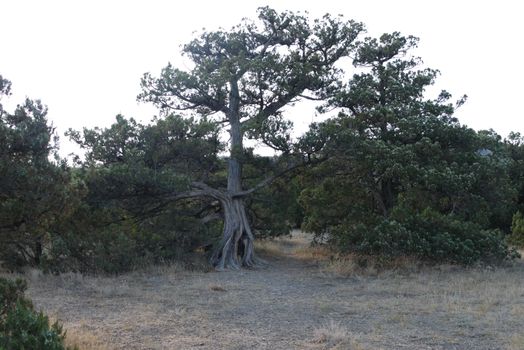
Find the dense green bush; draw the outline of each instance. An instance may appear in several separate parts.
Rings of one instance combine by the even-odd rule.
[[[451,94],[443,90],[436,99],[427,99],[425,90],[433,84],[439,72],[431,69],[417,70],[421,60],[405,53],[417,46],[418,39],[394,33],[384,35],[377,39],[367,39],[358,49],[353,63],[363,69],[349,81],[346,87],[336,90],[328,105],[342,109],[338,116],[312,127],[303,139],[304,146],[311,145],[313,149],[323,149],[320,153],[328,159],[313,169],[299,198],[305,213],[304,228],[320,237],[328,237],[335,248],[343,251],[387,257],[410,256],[426,261],[471,264],[478,262],[497,263],[515,257],[515,252],[509,249],[501,232],[509,232],[512,215],[518,207],[518,179],[524,167],[515,167],[515,159],[494,130],[476,131],[460,124],[453,116],[456,107],[465,102],[464,97],[453,103]],[[514,142],[513,153],[521,153]]]
[[[184,262],[192,259],[197,248],[210,245],[216,240],[217,227],[216,222],[207,220],[207,216],[216,212],[216,204],[207,198],[188,198],[180,201],[175,198],[177,193],[186,191],[193,175],[197,180],[204,176],[209,183],[223,179],[220,175],[214,176],[213,172],[223,168],[223,162],[216,157],[221,148],[213,125],[204,121],[185,120],[178,116],[172,115],[148,125],[139,124],[135,120],[117,116],[115,123],[106,129],[85,129],[81,132],[69,131],[71,138],[86,150],[85,159],[78,162],[73,175],[86,187],[82,201],[68,219],[55,225],[50,232],[51,238],[43,261],[45,269],[55,272],[69,271],[113,273],[121,273],[148,264],[162,263],[175,260]]]
[[[333,242],[342,252],[351,252],[368,255],[374,255],[390,257],[406,256],[415,257],[422,261],[435,262],[445,262],[469,265],[479,262],[492,263],[500,263],[516,257],[517,253],[509,248],[505,242],[504,234],[498,230],[487,230],[474,223],[464,221],[450,215],[443,215],[428,208],[421,213],[408,213],[398,209],[387,219],[378,220],[374,225],[357,224],[357,225],[342,224],[333,229]]]
[[[186,217],[173,215],[172,217],[163,216],[138,223],[134,220],[130,220],[97,226],[92,223],[85,228],[71,228],[58,234],[54,234],[42,265],[45,270],[55,272],[75,271],[85,273],[105,273],[114,274],[121,273],[148,265],[177,261],[190,262],[202,256],[194,250],[211,242],[213,238],[219,236],[219,228],[212,225],[203,225],[197,220]]]
[[[520,248],[524,247],[524,217],[520,211],[515,213],[512,220],[511,233],[508,238],[508,242],[513,245]]]
[[[65,334],[61,325],[57,322],[50,324],[48,317],[41,312],[36,312],[30,300],[24,296],[26,285],[25,281],[18,279],[14,281],[2,278],[0,278],[0,349],[5,350],[53,350],[70,349],[63,344]]]

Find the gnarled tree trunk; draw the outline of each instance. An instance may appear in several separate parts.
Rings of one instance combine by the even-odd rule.
[[[232,269],[237,269],[241,267],[253,267],[262,265],[264,263],[255,256],[254,247],[254,237],[247,216],[243,199],[239,198],[234,198],[226,194],[224,198],[220,199],[224,214],[224,223],[223,236],[219,244],[211,258],[211,262],[217,270]]]
[[[245,206],[242,196],[237,196],[242,190],[241,178],[242,180],[242,167],[241,158],[243,154],[243,138],[239,114],[239,106],[240,100],[237,81],[234,80],[230,82],[228,117],[231,127],[230,131],[231,141],[230,145],[231,149],[228,164],[228,178],[227,191],[216,195],[221,203],[223,209],[224,219],[224,223],[223,236],[210,261],[217,270],[232,269],[237,269],[241,267],[253,267],[264,263],[255,257],[254,248],[254,236],[246,213]]]

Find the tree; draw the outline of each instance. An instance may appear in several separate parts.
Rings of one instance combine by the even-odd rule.
[[[318,99],[322,91],[335,84],[340,73],[335,64],[354,49],[355,40],[363,28],[362,24],[327,15],[311,24],[305,16],[288,12],[279,13],[267,7],[258,10],[258,24],[247,20],[228,31],[206,32],[183,47],[183,52],[192,62],[194,68],[187,70],[176,69],[170,64],[164,68],[158,78],[145,74],[142,80],[142,92],[137,99],[141,101],[151,102],[165,111],[171,110],[194,112],[213,121],[229,132],[229,151],[226,188],[214,188],[202,182],[193,182],[185,196],[207,196],[219,201],[223,210],[224,223],[223,236],[211,259],[212,264],[218,269],[255,266],[261,261],[255,256],[253,243],[254,237],[245,208],[244,199],[252,193],[270,182],[278,173],[247,189],[244,188],[242,173],[245,154],[244,141],[246,137],[262,141],[266,145],[284,154],[291,154],[293,149],[289,132],[292,124],[283,118],[283,109],[301,98]],[[289,166],[283,172],[289,171]]]
[[[437,70],[419,68],[421,60],[411,55],[411,50],[417,45],[418,39],[393,33],[382,35],[379,39],[367,38],[357,50],[353,64],[363,71],[354,75],[347,84],[332,92],[325,108],[341,108],[339,116],[312,128],[304,138],[304,142],[317,143],[321,154],[329,157],[329,161],[316,168],[309,187],[302,193],[301,201],[306,211],[305,227],[319,234],[327,233],[336,238],[336,243],[348,250],[366,253],[393,255],[403,254],[414,255],[424,259],[469,263],[482,259],[502,260],[511,255],[500,234],[491,230],[497,228],[508,229],[515,206],[515,192],[509,176],[509,159],[498,136],[491,132],[478,132],[461,125],[453,115],[455,108],[465,102],[463,97],[454,106],[450,101],[451,95],[443,90],[435,100],[424,97],[425,89],[432,84],[438,74]]]
[[[52,126],[48,125],[47,116],[47,109],[40,101],[27,99],[25,103],[17,106],[13,113],[8,113],[0,104],[0,176],[2,180],[0,184],[0,255],[4,263],[9,265],[28,264],[39,265],[49,231],[53,224],[65,216],[74,205],[78,187],[73,184],[65,163],[55,157],[55,161],[50,160],[56,150],[57,142]],[[0,97],[9,95],[11,83],[0,76]]]
[[[218,138],[218,131],[214,123],[170,114],[145,125],[119,115],[110,127],[86,129],[80,132],[70,130],[68,134],[85,152],[85,159],[77,163],[74,174],[85,184],[86,192],[81,205],[71,218],[57,229],[61,233],[56,240],[55,249],[50,251],[52,268],[58,270],[101,271],[115,273],[125,271],[139,265],[187,259],[195,248],[216,241],[217,225],[210,220],[216,216],[216,203],[208,198],[196,198],[184,191],[192,181],[206,182],[212,185],[223,180],[224,161],[217,156],[223,147]]]

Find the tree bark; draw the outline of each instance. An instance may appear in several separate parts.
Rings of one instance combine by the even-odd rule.
[[[227,115],[230,125],[230,134],[231,138],[230,145],[230,157],[228,161],[228,174],[227,191],[219,195],[224,214],[224,222],[223,235],[211,258],[211,263],[217,270],[234,269],[238,269],[241,267],[253,267],[263,264],[261,260],[256,258],[254,251],[254,236],[246,213],[245,206],[242,196],[235,196],[242,191],[242,164],[241,159],[243,155],[243,133],[242,133],[239,113],[240,99],[237,81],[230,81],[229,107]]]
[[[212,255],[211,260],[212,265],[218,270],[233,269],[238,269],[241,267],[254,267],[263,265],[263,261],[257,258],[254,251],[254,236],[251,229],[244,205],[243,199],[235,198],[225,195],[221,202],[224,213],[224,226],[222,239]]]

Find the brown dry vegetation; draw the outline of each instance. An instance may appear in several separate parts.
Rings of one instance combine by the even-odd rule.
[[[259,249],[270,264],[267,269],[226,272],[191,272],[175,266],[155,267],[116,277],[90,277],[73,274],[47,276],[35,271],[28,271],[25,276],[30,284],[29,294],[37,306],[64,323],[69,344],[78,344],[82,349],[395,349],[524,349],[522,326],[524,322],[524,264],[521,260],[511,267],[488,269],[465,269],[453,266],[418,268],[406,263],[406,267],[382,272],[372,266],[365,270],[350,260],[333,260],[328,252],[321,247],[309,248],[309,236],[295,233],[294,237],[259,243]]]

